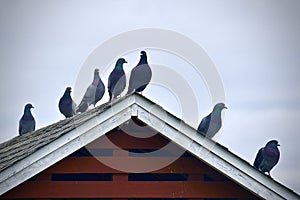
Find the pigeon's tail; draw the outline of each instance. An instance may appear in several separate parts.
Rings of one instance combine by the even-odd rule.
[[[255,160],[253,164],[254,167],[259,170],[261,163],[263,162],[264,156],[263,157],[264,148],[261,148],[258,152],[256,156]]]
[[[82,113],[86,111],[88,107],[88,105],[86,101],[81,101],[81,102],[77,108],[76,110],[77,114],[78,112]]]
[[[111,90],[108,90],[109,94],[109,101],[113,100],[112,99],[112,94]]]
[[[77,107],[76,109],[77,106],[75,102],[73,100],[72,105],[72,116],[76,115],[77,113],[77,109],[76,111]]]

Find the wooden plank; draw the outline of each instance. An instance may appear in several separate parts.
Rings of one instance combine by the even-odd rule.
[[[129,162],[131,163],[136,162],[138,163],[143,162],[147,162],[151,161],[154,162],[162,162],[165,158],[160,158],[130,157],[122,158],[118,157],[86,157],[68,157],[63,160],[57,163],[46,170],[42,173],[52,174],[73,173],[123,173],[123,172],[117,170],[105,165],[100,161],[103,159],[114,159],[119,162]],[[194,158],[184,157],[178,159],[174,162],[167,166],[161,169],[151,172],[154,173],[176,173],[197,174],[204,174],[202,173],[211,174],[218,174],[217,172],[200,161]]]
[[[112,176],[112,180],[114,181],[118,181],[127,182],[128,180],[128,174],[126,173],[121,173],[117,174],[113,174]],[[116,157],[121,157],[128,156],[128,152],[121,149],[118,149],[113,151],[113,156]]]
[[[232,182],[190,182],[174,181],[170,182],[166,181],[162,182],[155,181],[151,182],[138,181],[134,182],[79,182],[58,182],[60,181],[52,182],[43,182],[37,183],[28,181],[15,188],[2,196],[1,198],[77,198],[252,198],[256,197]]]

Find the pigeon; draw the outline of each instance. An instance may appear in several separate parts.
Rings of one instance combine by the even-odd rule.
[[[94,105],[95,106],[97,102],[101,100],[103,96],[105,91],[105,87],[99,75],[99,69],[95,69],[94,72],[94,77],[93,81],[89,87],[87,88],[82,100],[77,108],[77,112],[81,112],[82,113],[86,111],[90,105]]]
[[[123,58],[119,58],[116,63],[115,67],[111,73],[110,74],[108,80],[108,87],[109,97],[109,101],[111,101],[122,93],[126,86],[126,77],[123,68],[123,64],[128,62]]]
[[[62,114],[67,118],[71,117],[76,114],[75,108],[76,110],[76,105],[74,101],[72,99],[70,94],[71,92],[71,87],[67,87],[64,93],[59,102],[59,109]]]
[[[222,125],[221,113],[223,109],[227,109],[227,108],[224,103],[217,103],[214,107],[212,112],[207,116],[202,119],[198,127],[197,131],[201,134],[209,138],[212,138],[220,129]]]
[[[135,92],[142,92],[146,87],[149,83],[151,79],[152,75],[152,73],[151,69],[148,64],[147,59],[147,55],[145,51],[141,51],[140,60],[136,67],[135,67],[132,69],[129,81],[129,85],[127,94],[131,94]]]
[[[264,173],[266,173],[266,171],[271,178],[270,171],[276,164],[277,164],[279,160],[280,154],[278,147],[279,146],[280,146],[277,140],[272,140],[268,142],[265,147],[262,147],[258,152],[255,159],[254,163],[254,167],[260,171]]]
[[[27,104],[24,109],[24,113],[23,115],[19,121],[19,134],[22,135],[35,130],[35,121],[34,117],[33,117],[31,112],[31,108],[35,108],[30,104]]]

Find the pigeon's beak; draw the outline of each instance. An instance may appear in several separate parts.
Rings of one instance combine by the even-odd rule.
[[[277,146],[280,146],[280,144],[277,144]]]
[[[224,109],[228,109],[229,108],[225,106]]]
[[[124,63],[128,63],[125,59]]]

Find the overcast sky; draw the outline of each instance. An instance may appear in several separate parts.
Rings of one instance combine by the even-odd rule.
[[[300,44],[299,1],[259,0],[244,1],[236,0],[223,1],[219,0],[201,1],[66,1],[0,0],[0,83],[1,98],[0,143],[18,135],[18,120],[22,116],[24,105],[30,101],[35,107],[32,112],[39,128],[65,118],[59,112],[57,105],[59,99],[67,86],[74,86],[83,64],[91,53],[104,42],[112,37],[125,32],[145,28],[157,28],[175,31],[188,37],[202,47],[214,63],[221,77],[225,91],[227,110],[221,135],[218,141],[240,157],[252,163],[259,148],[271,139],[279,139],[281,155],[279,163],[272,171],[272,177],[300,194],[300,156],[298,148],[299,142],[300,100],[299,89]],[[211,110],[211,103],[203,80],[191,78],[188,82],[192,85],[198,101],[210,101],[206,103],[200,103],[198,110],[200,115],[184,120],[196,129],[199,121]],[[180,73],[185,64],[173,55],[154,49],[148,49],[149,63],[178,65],[173,68]],[[166,108],[173,108],[168,104],[167,95],[162,95],[158,88],[150,87],[145,90],[144,95]],[[124,52],[123,56],[130,62],[124,67],[127,72],[138,62],[139,56],[138,52]],[[79,93],[74,99],[79,103],[80,97]],[[172,114],[178,112],[175,104]],[[92,71],[87,79],[92,79]],[[90,66],[102,68],[101,62],[98,66]],[[106,74],[103,81],[107,84]],[[107,101],[107,94],[102,101]],[[170,99],[174,99],[171,94]]]

